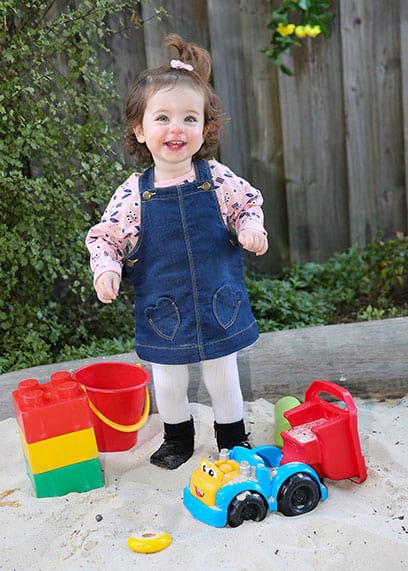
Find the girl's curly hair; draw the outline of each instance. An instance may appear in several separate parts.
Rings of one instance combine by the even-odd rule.
[[[165,38],[165,47],[174,47],[178,52],[178,59],[184,63],[192,64],[193,71],[180,68],[174,69],[168,64],[141,73],[129,91],[125,101],[124,120],[125,124],[124,139],[125,150],[136,158],[140,164],[149,164],[153,162],[152,156],[145,143],[139,143],[134,133],[134,128],[142,123],[144,114],[149,97],[163,88],[176,85],[189,85],[196,89],[201,90],[204,96],[204,124],[205,128],[204,141],[198,152],[194,155],[193,159],[210,159],[218,146],[222,128],[225,120],[218,97],[209,83],[211,72],[211,57],[207,50],[193,43],[186,43],[178,34],[171,34]]]

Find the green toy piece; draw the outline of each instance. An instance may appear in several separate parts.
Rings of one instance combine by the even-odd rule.
[[[284,412],[285,412],[301,404],[299,400],[295,397],[289,396],[285,396],[278,400],[274,407],[275,429],[275,445],[282,448],[283,444],[281,433],[291,428],[291,427],[288,421],[284,416]]]

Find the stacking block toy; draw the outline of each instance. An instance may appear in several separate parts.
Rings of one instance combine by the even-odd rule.
[[[78,383],[73,380],[68,372],[61,372],[52,374],[50,382],[41,384],[35,379],[27,379],[19,383],[17,390],[13,391],[13,400],[27,472],[32,482],[37,497],[59,496],[71,492],[84,492],[104,485],[98,450],[87,397]]]
[[[101,471],[99,458],[86,461],[74,464],[39,474],[33,474],[30,469],[26,461],[26,470],[38,498],[60,496],[73,492],[84,492],[104,486],[103,476]]]

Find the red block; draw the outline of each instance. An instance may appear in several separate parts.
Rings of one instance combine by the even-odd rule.
[[[17,422],[24,435],[25,439],[28,444],[87,428],[93,427],[87,396],[81,388],[80,384],[73,380],[68,372],[60,372],[52,375],[50,382],[41,384],[35,379],[27,379],[20,382],[17,389],[12,393]]]

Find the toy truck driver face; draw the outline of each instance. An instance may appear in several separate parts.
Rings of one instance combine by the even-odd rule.
[[[202,458],[199,468],[194,471],[190,479],[190,493],[195,497],[208,506],[214,506],[217,491],[227,482],[238,474],[239,467],[237,462],[232,460],[212,462],[205,458]]]

